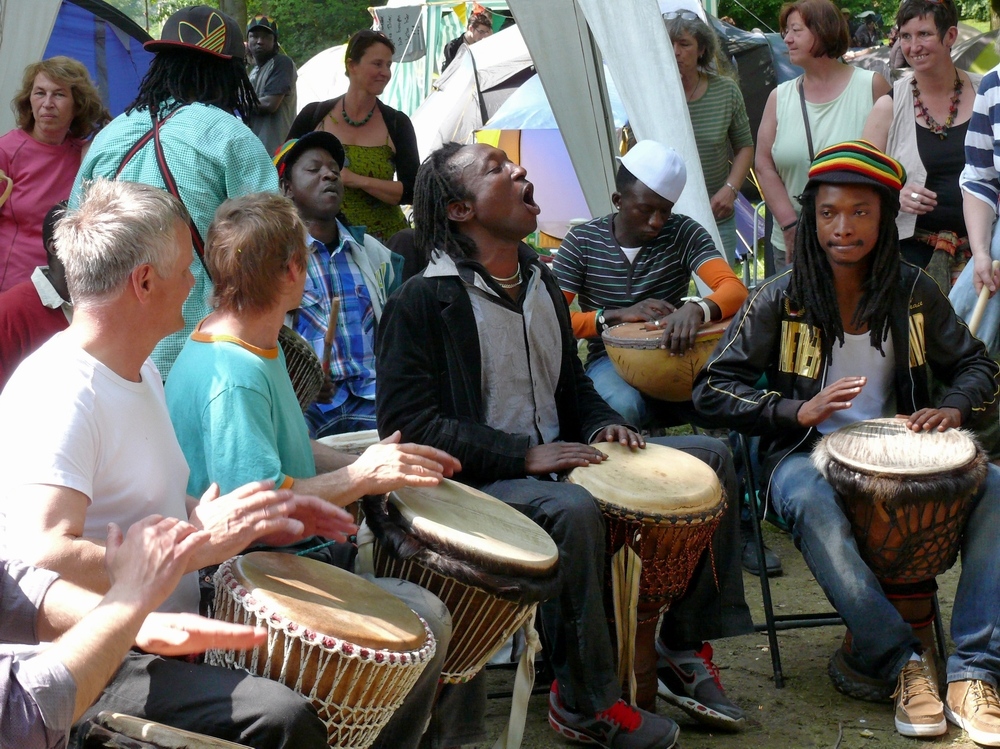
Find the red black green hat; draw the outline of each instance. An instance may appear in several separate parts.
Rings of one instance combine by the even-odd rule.
[[[887,188],[898,193],[906,181],[906,171],[900,163],[878,149],[868,141],[859,140],[840,143],[821,150],[816,156],[809,170],[806,189],[821,184],[863,184]]]
[[[153,40],[145,43],[143,48],[154,53],[171,49],[185,49],[207,54],[226,60],[234,59],[245,60],[245,48],[242,30],[235,20],[217,9],[202,5],[186,7],[172,14],[165,22],[159,40]]]

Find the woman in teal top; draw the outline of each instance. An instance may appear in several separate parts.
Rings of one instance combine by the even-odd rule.
[[[665,15],[666,27],[672,43],[686,98],[707,191],[722,243],[721,249],[730,263],[735,259],[736,239],[734,202],[754,160],[753,140],[742,94],[736,81],[727,74],[732,69],[720,54],[716,34],[694,12],[682,10]]]
[[[795,198],[805,187],[808,169],[815,153],[835,143],[860,138],[868,115],[877,99],[889,91],[889,83],[880,75],[847,65],[838,59],[848,50],[849,40],[848,26],[839,9],[829,0],[800,0],[783,6],[779,19],[791,62],[804,70],[803,76],[782,84],[770,94],[759,127],[755,163],[759,182],[775,225],[771,235],[776,270],[780,272],[791,262],[800,205]],[[803,118],[803,98],[807,117]]]

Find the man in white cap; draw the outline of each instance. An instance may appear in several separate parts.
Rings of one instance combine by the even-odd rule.
[[[601,396],[630,423],[640,427],[689,423],[696,416],[689,404],[666,403],[646,396],[621,379],[608,358],[600,335],[611,326],[626,322],[646,322],[663,330],[662,346],[677,354],[691,348],[700,325],[734,316],[748,293],[715,246],[709,233],[692,218],[671,212],[686,184],[686,169],[682,158],[672,149],[654,140],[639,141],[621,160],[612,201],[618,212],[576,227],[566,235],[552,268],[569,303],[578,295],[581,310],[571,316],[576,337],[589,339],[586,371]],[[696,273],[713,292],[704,299],[688,296],[690,274]]]

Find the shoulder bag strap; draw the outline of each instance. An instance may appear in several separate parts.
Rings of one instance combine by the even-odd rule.
[[[801,106],[802,115],[806,134],[810,164],[815,158],[815,154],[812,139],[804,92],[804,88],[803,77],[799,77],[797,84]]]

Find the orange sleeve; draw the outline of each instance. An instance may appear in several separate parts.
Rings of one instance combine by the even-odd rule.
[[[708,260],[697,269],[698,276],[711,288],[713,293],[706,297],[719,306],[722,312],[723,319],[733,316],[739,309],[748,296],[748,292],[745,286],[735,274],[725,260],[720,258]]]
[[[571,310],[571,321],[574,335],[577,339],[592,338],[598,336],[596,325],[596,311],[584,312]],[[563,293],[568,305],[572,303],[575,298],[575,294],[571,292],[565,291]]]

